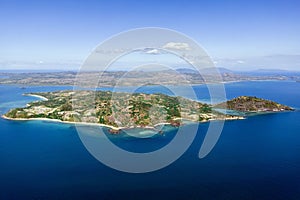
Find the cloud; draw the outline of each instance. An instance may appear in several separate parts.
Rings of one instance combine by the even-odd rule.
[[[240,64],[244,64],[246,62],[242,60],[237,60],[237,63]]]
[[[170,42],[166,44],[162,47],[166,49],[177,50],[189,50],[191,49],[188,43],[171,42]]]
[[[143,53],[147,54],[156,55],[163,53],[158,49],[152,48],[145,48],[143,51]]]

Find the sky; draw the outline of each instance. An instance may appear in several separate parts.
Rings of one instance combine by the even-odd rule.
[[[212,58],[217,67],[224,67],[237,70],[272,69],[300,70],[300,2],[288,0],[276,1],[269,1],[253,0],[249,1],[217,0],[179,1],[175,0],[169,1],[152,1],[80,0],[76,1],[60,0],[39,1],[27,0],[0,0],[0,69],[62,69],[67,70],[78,69],[95,47],[111,36],[130,29],[145,27],[161,27],[176,30],[192,38],[200,44]]]

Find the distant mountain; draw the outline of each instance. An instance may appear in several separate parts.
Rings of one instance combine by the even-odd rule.
[[[280,69],[260,69],[256,70],[243,72],[238,72],[245,75],[256,76],[287,76],[300,75],[300,71],[291,71]]]
[[[236,73],[236,72],[226,68],[222,67],[218,67],[217,70],[221,73]]]
[[[284,74],[291,73],[291,72],[287,70],[277,69],[257,69],[259,70],[254,70],[253,73],[268,74]]]
[[[185,74],[190,74],[197,73],[197,71],[193,69],[187,68],[180,68],[175,70],[177,71],[177,72]]]
[[[254,77],[269,77],[267,76],[278,77],[285,76],[287,77],[300,76],[300,71],[290,71],[282,69],[260,69],[249,71],[244,71],[232,70],[222,67],[218,67],[220,68],[205,68],[200,71],[203,74],[215,74],[217,69],[220,74],[228,76],[235,76]],[[183,74],[194,74],[199,73],[195,70],[190,68],[180,68],[176,70],[176,71]]]
[[[235,72],[226,68],[205,68],[200,71],[200,72],[204,74],[212,74],[216,72],[216,70],[222,74],[225,73],[235,73]],[[197,71],[193,69],[187,68],[180,68],[176,70],[177,72],[182,73],[188,74],[188,73],[192,74],[193,73],[197,73]]]
[[[253,71],[262,72],[290,72],[288,70],[280,69],[258,69]]]

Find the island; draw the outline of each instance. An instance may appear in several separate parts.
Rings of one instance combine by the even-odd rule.
[[[253,96],[242,96],[235,98],[226,102],[219,104],[214,107],[219,108],[221,108],[230,110],[239,111],[245,113],[254,113],[269,112],[290,111],[294,110],[294,109],[288,106],[280,104],[270,100],[267,100]]]
[[[198,122],[206,122],[212,120],[225,120],[244,119],[244,116],[224,113],[218,110],[219,108],[244,112],[274,112],[289,111],[294,109],[287,106],[279,104],[275,102],[254,97],[243,96],[215,105],[211,105],[182,97],[171,96],[159,93],[153,94],[116,92],[106,91],[95,91],[80,90],[76,91],[59,91],[23,94],[42,98],[41,100],[32,102],[26,105],[26,107],[13,109],[2,116],[7,119],[20,120],[29,120],[33,119],[54,120],[69,123],[84,123],[109,127],[110,133],[117,134],[122,129],[139,127],[148,128],[154,128],[159,125],[165,124],[169,124],[176,127],[181,125],[183,120]]]

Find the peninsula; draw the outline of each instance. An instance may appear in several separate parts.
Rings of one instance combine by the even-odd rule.
[[[212,120],[225,120],[242,119],[244,116],[225,114],[214,108],[221,108],[246,112],[269,112],[267,111],[277,112],[289,110],[293,110],[292,108],[267,100],[251,97],[244,96],[216,105],[211,105],[188,99],[181,97],[170,96],[158,93],[157,94],[131,93],[103,91],[57,91],[55,92],[29,93],[24,95],[40,96],[43,100],[31,102],[26,107],[13,109],[6,113],[3,117],[16,120],[43,119],[49,119],[63,122],[76,123],[84,123],[95,124],[110,127],[112,132],[117,133],[119,129],[139,127],[153,128],[158,125],[167,123],[176,126],[180,126],[183,119],[198,122],[204,122]]]

